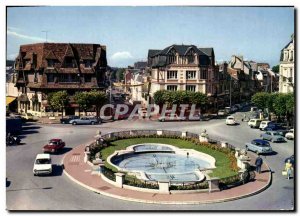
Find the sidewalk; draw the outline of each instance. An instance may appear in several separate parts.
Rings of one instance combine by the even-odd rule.
[[[266,189],[271,183],[271,173],[267,165],[264,163],[262,167],[262,171],[266,171],[259,174],[256,173],[256,177],[255,181],[233,188],[219,192],[205,193],[175,194],[163,194],[135,191],[116,187],[102,180],[100,176],[96,175],[91,175],[92,167],[83,162],[84,156],[84,149],[85,145],[81,145],[66,154],[63,160],[64,168],[64,173],[72,180],[82,186],[97,193],[108,196],[128,201],[132,201],[148,203],[167,204],[195,204],[208,203],[223,202],[242,198],[256,194]],[[252,160],[250,164],[254,164]]]

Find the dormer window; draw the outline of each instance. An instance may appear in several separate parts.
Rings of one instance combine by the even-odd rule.
[[[90,60],[84,60],[84,64],[85,68],[91,68],[92,66],[92,61]]]
[[[54,60],[52,59],[48,59],[47,62],[47,66],[50,67],[54,67]]]

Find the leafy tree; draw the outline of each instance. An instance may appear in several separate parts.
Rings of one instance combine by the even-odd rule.
[[[62,112],[62,117],[63,115],[63,109],[68,105],[69,101],[69,96],[67,92],[65,91],[59,91],[48,95],[48,100],[50,105],[53,110],[61,110]]]
[[[163,105],[165,102],[164,93],[165,95],[166,90],[158,90],[160,91],[156,91],[153,96],[153,97],[155,104],[160,105],[158,106],[163,106]]]
[[[255,94],[254,94],[251,99],[251,100],[259,109],[263,109],[268,108],[267,105],[268,100],[270,96],[270,94],[266,92],[259,92]]]
[[[274,104],[273,105],[275,114],[277,115],[280,120],[281,118],[281,117],[286,115],[287,111],[287,107],[286,105],[287,99],[287,95],[283,93],[278,93],[275,98],[274,100]]]
[[[272,67],[272,71],[276,73],[279,73],[279,65],[274,66]]]
[[[77,92],[74,97],[74,99],[79,106],[79,113],[81,108],[85,113],[85,116],[87,111],[87,110],[91,108],[92,107],[93,99],[90,94],[89,92]]]
[[[101,107],[107,102],[107,97],[105,93],[105,92],[98,91],[94,90],[93,90],[90,92],[89,93],[92,105],[94,105],[96,110],[96,114],[98,118],[99,116]]]
[[[123,68],[119,68],[116,73],[117,80],[120,81],[124,80],[125,74],[125,69]]]

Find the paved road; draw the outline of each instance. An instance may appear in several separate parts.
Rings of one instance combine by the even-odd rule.
[[[294,191],[294,184],[293,180],[286,180],[281,174],[284,159],[294,153],[294,142],[290,141],[283,143],[272,144],[273,149],[278,153],[276,155],[266,156],[264,159],[269,165],[274,172],[272,185],[265,191],[257,195],[239,200],[222,203],[197,205],[161,205],[147,204],[123,201],[96,194],[79,186],[63,174],[60,166],[56,166],[54,172],[54,176],[42,177],[34,177],[32,173],[33,162],[37,153],[41,153],[43,145],[51,138],[61,138],[66,141],[66,152],[82,143],[87,143],[92,140],[97,130],[101,130],[103,134],[107,132],[134,129],[160,129],[188,131],[199,133],[202,129],[206,129],[209,135],[225,140],[238,147],[244,147],[244,143],[254,138],[258,138],[261,132],[256,129],[250,129],[244,121],[238,126],[225,126],[225,120],[213,120],[205,122],[161,122],[142,120],[134,120],[132,121],[120,121],[91,126],[53,125],[48,125],[30,124],[25,127],[23,138],[24,145],[8,147],[6,153],[7,168],[6,197],[8,210],[268,210],[293,209]],[[53,155],[52,159],[54,164],[61,164],[64,153],[57,155]]]

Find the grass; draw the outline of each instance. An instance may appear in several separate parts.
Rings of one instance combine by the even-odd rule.
[[[130,139],[125,139],[119,140],[112,142],[110,146],[103,149],[101,151],[102,158],[105,160],[105,165],[114,171],[118,171],[116,169],[107,162],[106,163],[106,158],[113,153],[118,150],[123,150],[127,147],[132,145],[146,143],[156,143],[169,144],[181,148],[194,149],[200,152],[202,152],[210,155],[216,159],[216,167],[213,172],[208,175],[211,177],[216,177],[223,178],[231,176],[236,174],[230,167],[230,161],[226,154],[200,145],[196,145],[189,141],[180,139],[164,138],[134,138]]]

